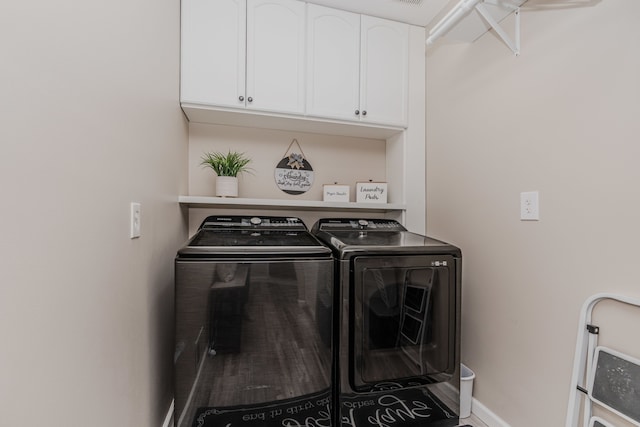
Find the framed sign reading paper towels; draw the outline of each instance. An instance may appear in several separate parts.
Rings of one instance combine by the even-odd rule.
[[[350,189],[348,185],[330,184],[324,184],[323,187],[323,201],[338,202],[349,202],[350,196]]]
[[[359,203],[387,203],[387,182],[356,182],[356,201]]]

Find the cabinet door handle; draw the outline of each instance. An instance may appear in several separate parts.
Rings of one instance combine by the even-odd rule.
[[[239,101],[242,101],[240,102],[244,101],[244,96],[239,96]]]
[[[359,115],[360,113],[360,111],[359,110],[355,110],[355,115]]]
[[[248,99],[248,103],[249,101],[250,103],[254,100],[253,99],[252,97],[248,97],[247,101]]]
[[[367,115],[367,111],[365,110],[363,110],[362,113],[363,116],[366,116]]]

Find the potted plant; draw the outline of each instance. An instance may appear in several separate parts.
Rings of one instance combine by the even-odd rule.
[[[216,195],[222,197],[237,197],[238,193],[238,187],[237,174],[244,172],[250,172],[251,170],[248,166],[251,161],[244,153],[230,151],[226,154],[215,152],[208,152],[203,155],[201,165],[210,168],[217,174],[216,183]]]

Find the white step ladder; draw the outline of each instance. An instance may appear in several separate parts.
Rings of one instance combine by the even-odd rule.
[[[598,346],[599,327],[592,324],[592,311],[597,304],[604,300],[612,300],[640,308],[640,299],[607,293],[595,294],[585,301],[581,311],[566,422],[566,427],[578,427],[581,403],[584,399],[582,420],[584,427],[617,427],[599,416],[593,416],[592,408],[594,404],[624,419],[633,425],[640,427],[640,359],[603,346]]]

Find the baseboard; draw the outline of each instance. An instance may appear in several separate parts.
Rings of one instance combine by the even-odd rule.
[[[511,427],[510,425],[499,417],[487,407],[474,398],[472,398],[472,413],[489,427]]]
[[[172,422],[174,411],[174,406],[175,402],[176,401],[172,400],[169,408],[164,421],[162,425],[162,427],[170,427],[172,426]]]

